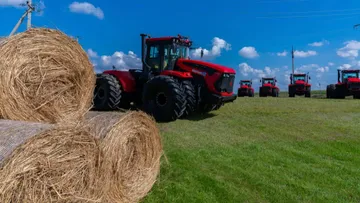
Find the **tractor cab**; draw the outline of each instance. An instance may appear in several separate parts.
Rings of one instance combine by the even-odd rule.
[[[270,86],[268,85],[272,86],[275,86],[277,81],[275,78],[261,78],[263,79],[259,81],[262,83],[262,86]]]
[[[299,84],[297,83],[301,84],[308,83],[309,81],[310,78],[311,80],[310,76],[309,76],[306,74],[291,74],[290,79],[290,84]]]
[[[252,86],[252,82],[249,80],[241,80],[239,84],[240,84],[240,88],[242,86],[246,86],[251,87]]]
[[[360,70],[338,70],[338,83],[349,83],[354,82],[358,83],[360,82],[359,75]]]
[[[166,37],[152,38],[148,35],[144,34],[141,34],[142,40],[142,52],[143,72],[147,74],[150,73],[154,75],[159,75],[162,71],[169,70],[173,70],[175,66],[177,59],[181,58],[185,58],[185,59],[189,58],[189,52],[192,42],[187,38],[179,35],[176,37]],[[147,36],[149,38],[144,38]]]

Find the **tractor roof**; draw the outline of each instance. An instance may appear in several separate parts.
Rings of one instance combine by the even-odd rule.
[[[261,79],[266,80],[272,80],[276,78],[272,77],[264,77]]]
[[[307,74],[303,73],[296,73],[291,75],[298,76],[305,76]]]
[[[351,72],[360,72],[360,69],[354,69],[352,70],[341,70],[341,71],[346,73]]]
[[[176,43],[186,45],[190,46],[192,45],[192,41],[185,37],[183,37],[180,35],[176,36],[170,36],[164,37],[146,38],[146,43],[151,43],[162,42],[167,43],[178,42]]]

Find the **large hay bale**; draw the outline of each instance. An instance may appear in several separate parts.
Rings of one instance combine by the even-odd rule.
[[[30,123],[2,120],[0,122],[0,149],[1,157],[3,157],[0,170],[0,202],[6,203],[17,202],[86,202],[83,200],[89,200],[89,202],[95,202],[101,200],[102,192],[97,186],[102,183],[99,177],[99,166],[101,159],[101,151],[99,147],[97,139],[89,134],[87,130],[80,127],[53,127],[38,123]]]
[[[162,148],[160,136],[155,121],[149,116],[142,112],[114,113],[107,113],[89,112],[86,116],[86,120],[70,127],[66,124],[54,125],[4,120],[0,120],[0,157],[5,157],[0,169],[0,202],[30,202],[47,202],[51,199],[56,202],[91,202],[95,201],[102,202],[138,202],[150,191],[158,175],[160,168],[160,158],[162,154]]]
[[[106,188],[106,199],[110,202],[137,202],[144,198],[151,189],[155,182],[160,170],[160,160],[162,153],[162,146],[160,134],[154,119],[141,111],[132,111],[123,115],[114,112],[110,113],[98,112],[89,112],[87,115],[87,122],[92,128],[96,135],[100,135],[101,142],[100,145],[105,158],[102,170],[105,182],[103,187]]]
[[[0,49],[0,117],[13,120],[35,121],[42,121],[52,123],[59,122],[65,119],[77,119],[84,115],[91,107],[94,88],[96,79],[93,67],[86,53],[77,42],[60,31],[56,30],[41,28],[34,28],[7,38],[2,43]]]

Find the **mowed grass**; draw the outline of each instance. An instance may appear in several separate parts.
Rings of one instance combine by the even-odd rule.
[[[157,202],[220,202],[224,203],[235,202],[360,202],[360,196],[360,100],[347,99],[343,100],[327,99],[307,98],[302,97],[288,98],[285,93],[279,98],[260,98],[256,96],[252,98],[239,98],[233,103],[227,104],[220,109],[207,116],[194,118],[190,120],[178,120],[172,123],[158,124],[161,130],[166,158],[162,158],[161,175],[150,193],[143,201],[148,203]]]

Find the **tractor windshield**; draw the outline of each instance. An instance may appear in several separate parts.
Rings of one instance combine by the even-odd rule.
[[[263,82],[263,84],[271,84],[276,85],[274,83],[274,79],[264,79]]]
[[[240,85],[242,85],[240,86],[244,85],[250,86],[250,81],[241,81]]]
[[[357,72],[344,72],[343,75],[343,79],[354,78],[358,78],[359,77],[359,73]]]
[[[306,81],[305,80],[305,75],[295,75],[293,76],[294,82],[298,80]]]
[[[169,70],[173,68],[175,63],[175,60],[179,58],[188,58],[189,54],[189,47],[181,45],[173,44],[174,45],[169,44],[164,47],[164,69],[167,70],[165,69]]]

